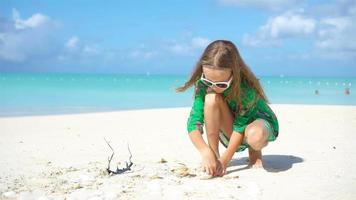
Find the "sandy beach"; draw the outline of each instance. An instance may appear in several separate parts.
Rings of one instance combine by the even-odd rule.
[[[191,108],[152,109],[81,114],[15,117],[0,117],[0,191],[1,199],[153,199],[288,199],[292,200],[319,199],[356,199],[356,176],[354,172],[356,164],[355,150],[356,144],[355,136],[356,130],[356,106],[287,105],[275,105],[271,105],[279,120],[280,128],[279,138],[263,149],[264,169],[248,169],[247,164],[248,152],[236,153],[228,169],[228,174],[223,177],[209,179],[200,172],[200,155],[189,139],[186,129],[186,121]],[[130,155],[127,146],[131,147],[133,167],[128,172],[112,176],[107,175],[106,169],[111,150],[105,141],[104,136],[116,151],[110,169],[123,168]],[[220,152],[225,148],[220,145]]]

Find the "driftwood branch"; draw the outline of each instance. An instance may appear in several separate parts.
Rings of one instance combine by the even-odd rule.
[[[119,169],[117,165],[116,170],[117,171],[114,171],[110,170],[110,167],[111,161],[114,155],[115,154],[113,149],[109,143],[105,138],[104,136],[105,143],[106,142],[112,151],[112,155],[109,157],[108,158],[108,164],[107,171],[109,175],[114,174],[121,174],[127,171],[131,170],[131,168],[133,164],[131,160],[132,156],[132,154],[129,147],[129,143],[128,146],[128,150],[130,154],[129,158],[129,162],[126,161],[125,164],[126,162],[126,167]]]

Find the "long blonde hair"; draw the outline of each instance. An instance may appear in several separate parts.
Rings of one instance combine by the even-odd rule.
[[[231,91],[225,99],[225,100],[229,100],[234,99],[237,101],[237,109],[242,109],[241,99],[242,95],[240,89],[240,85],[243,80],[247,83],[249,87],[255,89],[259,97],[263,98],[268,104],[269,102],[267,98],[259,81],[242,59],[237,48],[231,41],[223,40],[216,40],[208,45],[201,56],[196,65],[189,80],[183,86],[176,88],[176,92],[183,92],[193,85],[196,87],[196,81],[200,79],[202,72],[202,65],[207,66],[216,69],[223,69],[232,70],[233,81],[231,85]],[[254,105],[254,102],[251,104],[249,105]]]

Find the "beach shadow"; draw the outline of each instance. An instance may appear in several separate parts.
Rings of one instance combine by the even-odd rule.
[[[271,172],[278,172],[285,171],[289,169],[293,166],[293,164],[302,162],[305,160],[302,158],[290,155],[263,155],[262,160],[263,158],[263,167],[266,171]],[[232,170],[230,170],[226,173],[232,173],[238,171],[239,171],[251,168],[248,165],[248,157],[241,157],[243,158],[236,159],[232,159],[230,162],[229,166],[237,166],[244,165],[244,167],[239,168]]]

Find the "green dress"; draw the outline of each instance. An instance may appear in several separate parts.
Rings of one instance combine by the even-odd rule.
[[[257,94],[256,90],[248,86],[248,85],[243,78],[240,85],[242,92],[242,98],[241,102],[243,107],[241,112],[237,112],[236,107],[236,100],[230,100],[227,102],[229,107],[233,114],[234,118],[233,127],[233,131],[237,132],[241,134],[244,133],[246,126],[255,120],[259,118],[265,119],[271,126],[273,130],[273,134],[269,135],[268,141],[272,141],[276,140],[279,132],[279,128],[278,121],[274,113],[271,109],[267,104],[264,99],[258,96],[258,99],[254,105],[250,107],[250,102],[252,102]],[[187,130],[189,134],[194,130],[199,130],[201,134],[203,134],[204,116],[204,102],[208,87],[199,79],[196,83],[194,100],[187,123]],[[243,151],[250,146],[244,141],[235,152]],[[230,139],[226,137],[222,138],[220,133],[220,141],[226,148]],[[231,90],[231,86],[223,92],[223,96],[227,96]],[[251,107],[248,109],[246,108]]]

